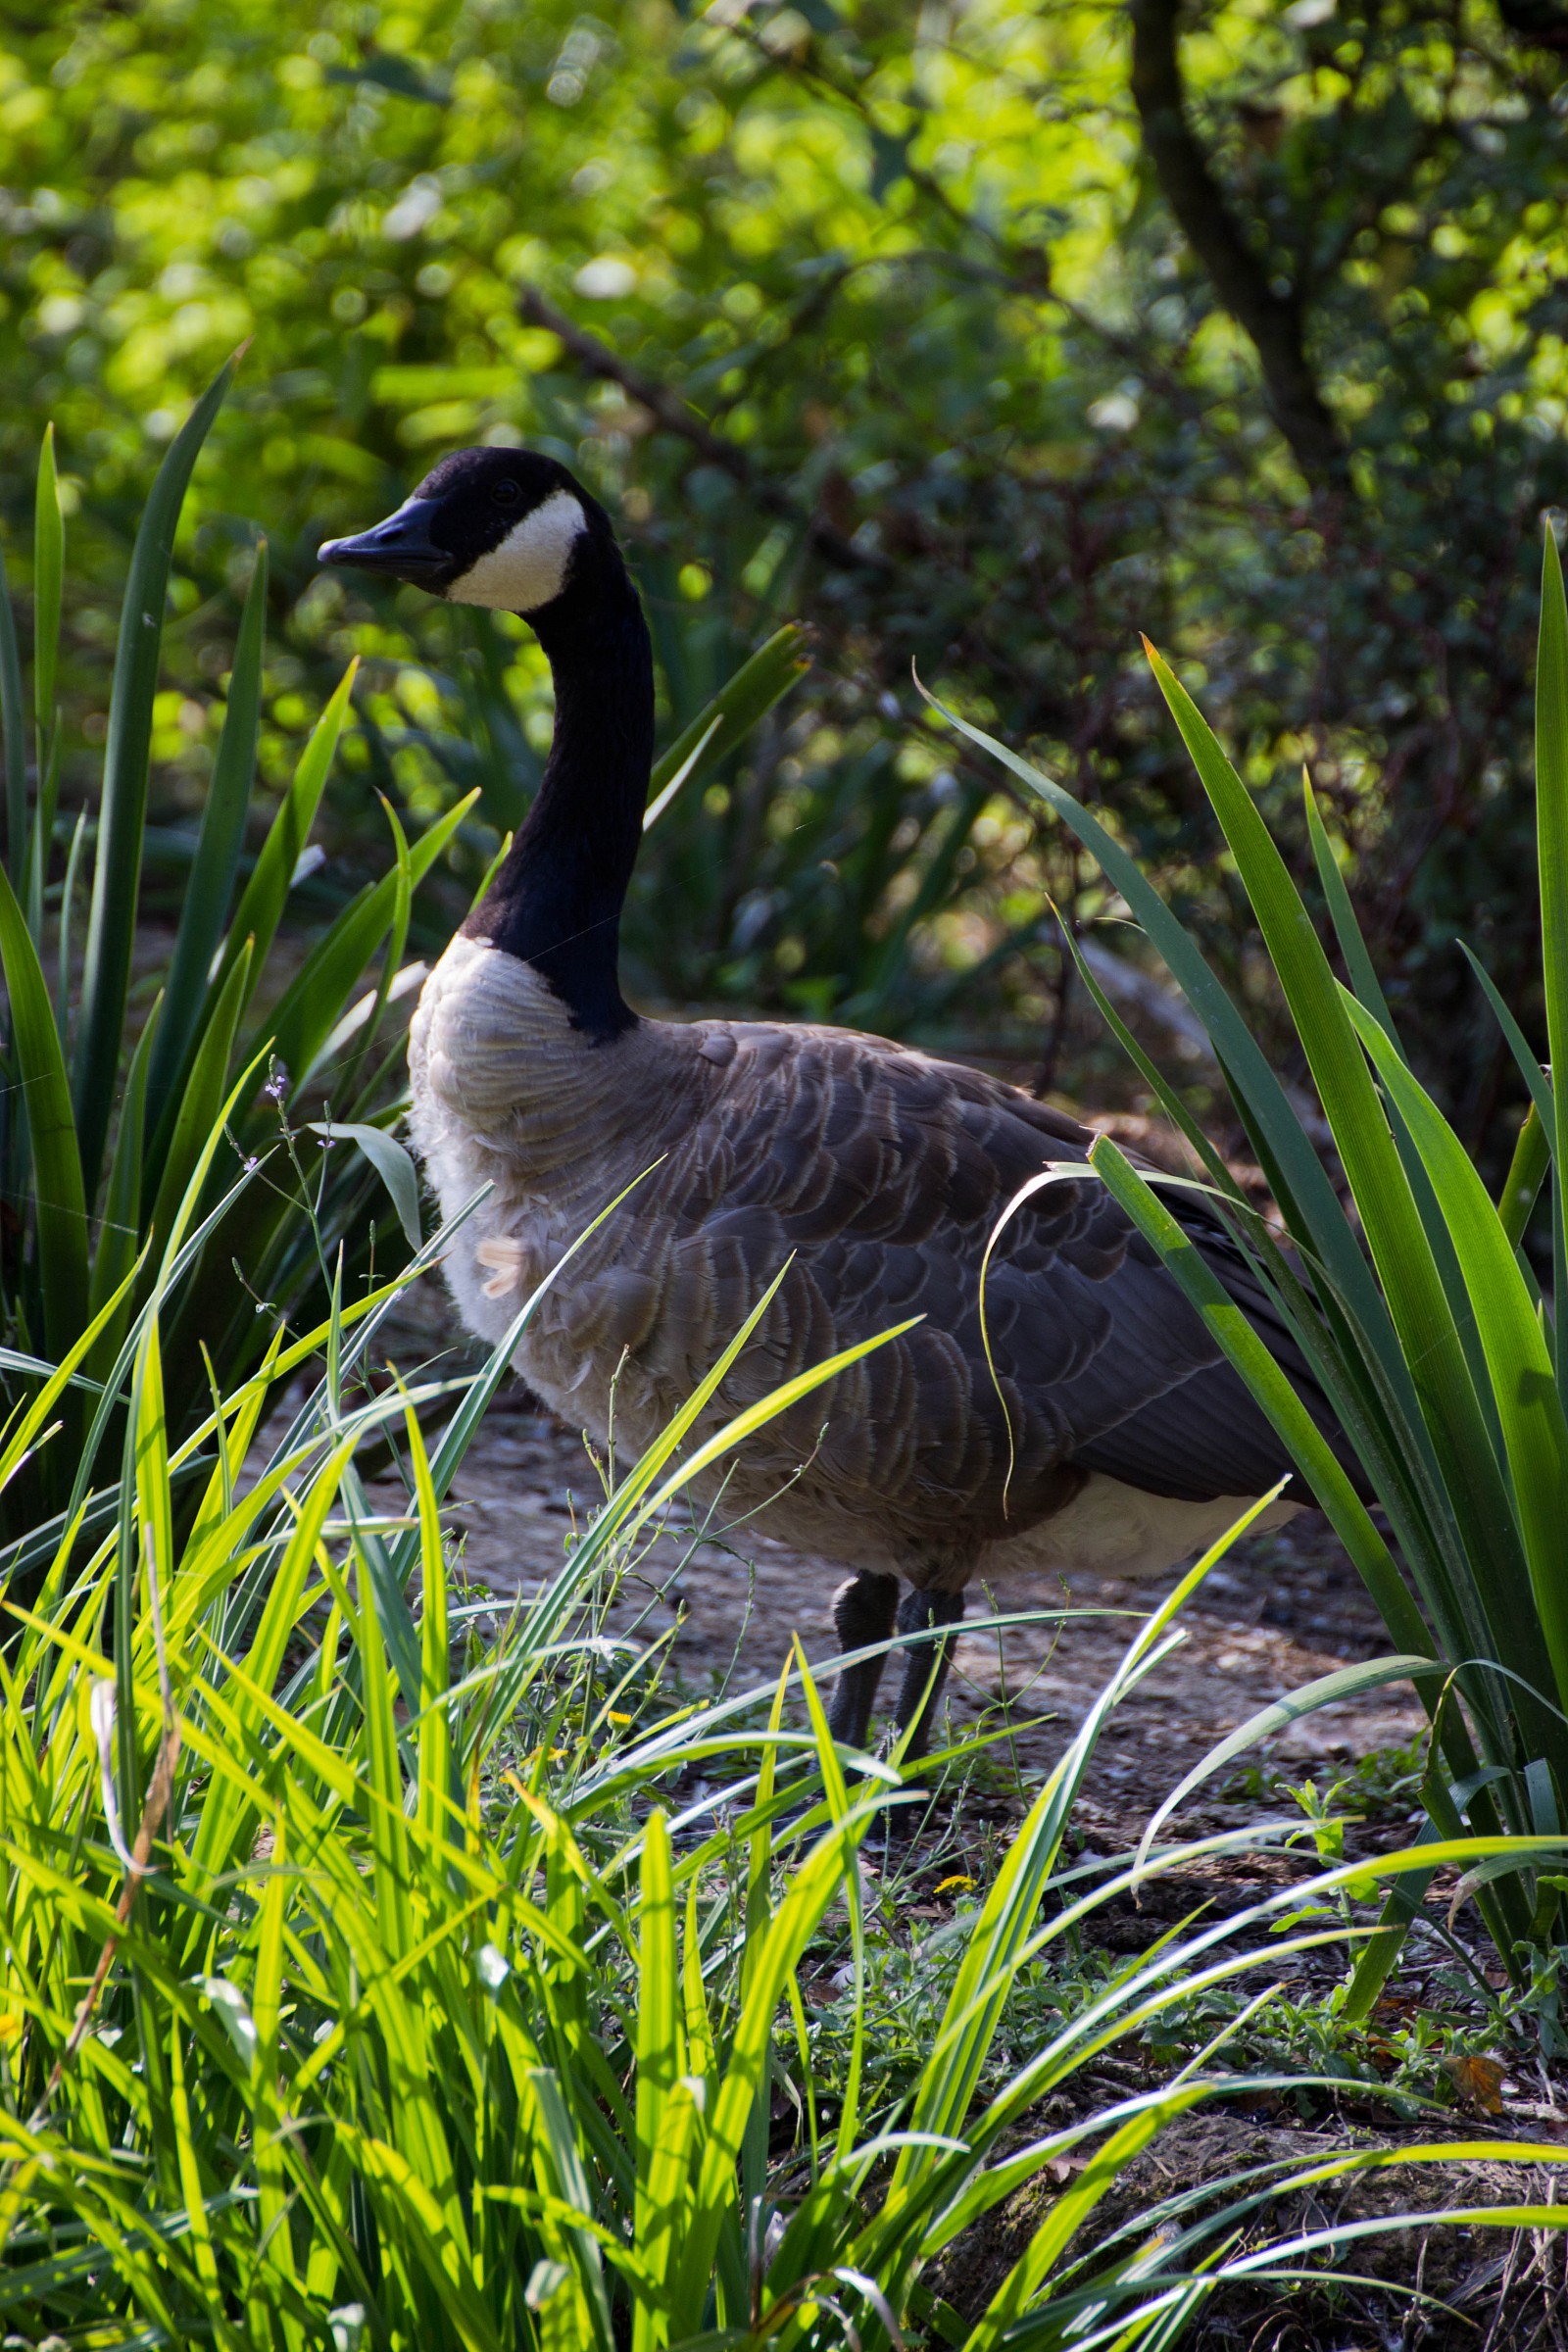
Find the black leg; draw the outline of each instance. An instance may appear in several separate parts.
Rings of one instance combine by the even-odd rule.
[[[923,1756],[956,1635],[949,1634],[944,1640],[922,1642],[908,1651],[895,1718],[901,1729],[915,1727],[905,1755],[909,1762]],[[963,1592],[912,1592],[906,1595],[897,1612],[897,1630],[904,1635],[958,1625],[966,1605]]]
[[[892,1639],[900,1588],[896,1576],[864,1570],[841,1587],[834,1597],[833,1615],[842,1652],[850,1652]],[[858,1748],[866,1745],[871,1711],[885,1661],[881,1655],[840,1671],[828,1721],[835,1740]]]

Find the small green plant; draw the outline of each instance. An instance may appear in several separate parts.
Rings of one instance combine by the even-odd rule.
[[[1093,1147],[1093,1166],[1166,1261],[1270,1416],[1355,1562],[1398,1649],[1396,1657],[1324,1678],[1281,1716],[1273,1709],[1225,1742],[1171,1801],[1292,1713],[1408,1673],[1433,1722],[1421,1795],[1434,1833],[1555,1830],[1568,1815],[1568,1367],[1553,1309],[1568,1277],[1559,1179],[1568,1150],[1568,1094],[1551,1084],[1487,976],[1476,967],[1533,1102],[1500,1201],[1490,1200],[1462,1145],[1407,1062],[1308,783],[1304,809],[1327,911],[1350,986],[1338,982],[1319,933],[1250,796],[1168,664],[1151,648],[1150,661],[1222,827],[1287,1004],[1351,1196],[1344,1202],[1272,1064],[1193,941],[1109,832],[1060,785],[959,718],[953,722],[1027,783],[1095,856],[1203,1023],[1296,1254],[1248,1201],[1164,1077],[1141,1052],[1085,967],[1086,985],[1197,1153],[1204,1189],[1300,1346],[1393,1531],[1392,1544],[1263,1345],[1158,1196],[1161,1179],[1147,1183],[1107,1138]],[[1537,693],[1538,829],[1549,1060],[1568,1068],[1568,617],[1555,539],[1546,532]],[[1561,1873],[1478,1872],[1473,1889],[1508,1970],[1522,1982],[1537,1964],[1530,1953],[1565,1939]],[[1413,1888],[1403,1887],[1358,1972],[1351,2007],[1366,2014],[1412,1912]],[[1552,1177],[1553,1284],[1544,1292],[1519,1245],[1544,1179]]]
[[[1342,1812],[1348,1822],[1398,1822],[1421,1814],[1421,1787],[1428,1761],[1428,1737],[1423,1731],[1401,1743],[1373,1749],[1347,1762],[1319,1796],[1315,1783],[1292,1784],[1283,1768],[1266,1762],[1248,1764],[1234,1778],[1235,1793],[1252,1802],[1273,1801],[1282,1796],[1297,1800],[1312,1790],[1302,1809],[1319,1803],[1326,1812]]]

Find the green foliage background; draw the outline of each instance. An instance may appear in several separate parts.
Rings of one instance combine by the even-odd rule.
[[[1306,760],[1413,1049],[1474,1138],[1513,1084],[1450,939],[1461,928],[1526,1014],[1535,954],[1527,723],[1536,533],[1565,485],[1564,82],[1568,15],[1544,0],[1065,4],[1065,0],[808,0],[801,6],[499,0],[151,0],[131,12],[74,5],[11,19],[0,59],[0,531],[24,590],[31,461],[45,417],[56,416],[74,543],[63,681],[73,754],[101,737],[108,645],[131,529],[163,443],[226,352],[253,339],[186,510],[157,743],[166,863],[147,890],[172,895],[209,770],[251,539],[267,531],[273,577],[264,772],[278,785],[344,658],[365,657],[360,731],[345,747],[325,898],[381,856],[370,784],[420,813],[479,781],[485,813],[454,851],[453,906],[523,801],[548,730],[548,678],[523,628],[316,574],[318,539],[373,518],[454,443],[526,436],[577,464],[620,519],[656,620],[670,731],[782,614],[815,623],[818,667],[769,734],[656,832],[629,927],[635,984],[660,996],[771,1004],[1039,1054],[1055,1080],[1065,970],[1051,941],[1050,893],[1082,922],[1117,908],[1085,863],[924,721],[908,670],[1064,777],[1144,858],[1244,990],[1260,991],[1237,886],[1142,663],[1141,627],[1179,662],[1299,871],[1310,872],[1296,787]]]

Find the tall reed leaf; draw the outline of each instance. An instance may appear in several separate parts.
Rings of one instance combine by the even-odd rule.
[[[42,766],[55,721],[55,689],[63,596],[65,533],[54,448],[54,425],[47,424],[40,450],[35,498],[33,611],[34,717],[39,762]]]
[[[78,1147],[65,1063],[47,983],[34,946],[9,879],[0,870],[0,949],[9,999],[18,1075],[36,1186],[38,1267],[44,1342],[57,1358],[67,1351],[86,1319],[88,1293],[87,1218]]]
[[[311,734],[237,907],[220,962],[211,984],[208,1001],[215,1004],[247,942],[251,941],[251,985],[266,963],[301,856],[307,844],[345,720],[359,664],[355,657]]]
[[[112,685],[82,990],[81,1018],[74,1058],[74,1096],[85,1194],[95,1196],[116,1094],[139,891],[153,712],[170,571],[179,515],[194,464],[232,377],[234,360],[220,370],[169,447],[142,516],[131,556]]]
[[[165,990],[164,1011],[147,1086],[147,1118],[152,1131],[158,1132],[169,1097],[187,1061],[206,1005],[214,958],[228,916],[254,781],[260,728],[268,580],[268,552],[266,540],[259,540],[236,640],[223,721]]]
[[[0,756],[3,760],[7,864],[17,886],[22,886],[26,825],[26,779],[25,725],[20,658],[15,619],[3,558],[0,554]]]
[[[1568,1431],[1544,1332],[1509,1239],[1476,1170],[1453,1132],[1372,1015],[1349,998],[1348,1011],[1372,1061],[1418,1146],[1451,1233],[1494,1386],[1538,1613],[1558,1705],[1568,1711],[1568,1526],[1562,1505],[1568,1491]]]

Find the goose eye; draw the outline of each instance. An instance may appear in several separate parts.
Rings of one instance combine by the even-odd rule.
[[[514,507],[518,501],[521,494],[519,485],[514,481],[504,477],[495,486],[493,494],[497,504],[509,508]]]

